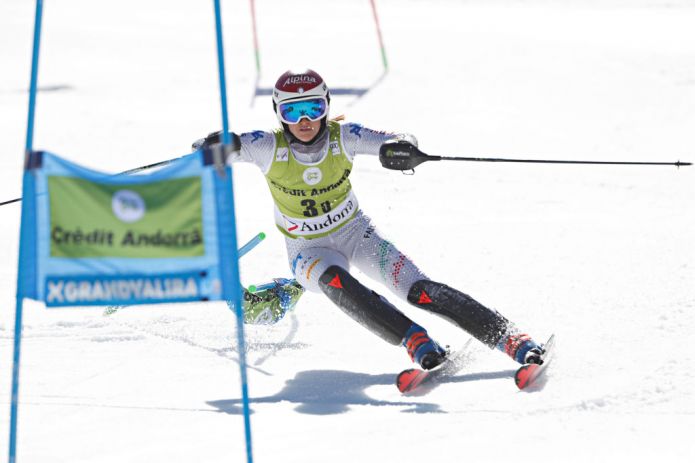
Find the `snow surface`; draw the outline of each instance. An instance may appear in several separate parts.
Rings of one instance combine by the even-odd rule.
[[[478,163],[424,164],[413,177],[382,169],[375,158],[360,157],[352,177],[362,205],[386,234],[433,278],[459,288],[497,309],[541,340],[556,332],[559,350],[547,387],[538,393],[521,393],[513,385],[514,362],[476,343],[470,362],[460,373],[423,396],[403,397],[393,385],[395,373],[410,365],[405,352],[374,337],[317,294],[306,295],[293,315],[273,327],[247,327],[254,452],[256,462],[321,462],[694,461],[695,392],[695,168],[525,165]],[[695,161],[695,3],[686,0],[516,1],[381,0],[377,2],[390,68],[385,77],[368,0],[256,1],[262,73],[256,78],[248,1],[223,1],[231,125],[237,132],[276,126],[268,96],[253,99],[255,85],[267,88],[284,69],[309,66],[321,72],[332,87],[370,87],[364,97],[334,97],[332,111],[373,128],[413,132],[429,154],[609,160]],[[140,307],[104,317],[102,308],[50,310],[31,302],[25,303],[19,420],[19,462],[245,462],[234,318],[224,304]],[[115,172],[187,153],[193,140],[220,127],[212,1],[46,1],[34,148],[50,150],[100,170]],[[2,0],[0,10],[0,200],[20,195],[34,6],[29,0]],[[242,260],[242,277],[246,285],[289,274],[282,239],[273,231],[271,202],[261,175],[253,166],[238,166],[235,175],[240,240],[268,231],[268,240]],[[19,208],[16,204],[1,207],[0,259],[0,454],[7,451]],[[469,338],[442,320],[396,302],[440,341],[457,348]]]

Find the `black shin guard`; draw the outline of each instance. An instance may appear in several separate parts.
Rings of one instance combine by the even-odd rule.
[[[375,292],[364,286],[340,266],[331,266],[319,277],[319,283],[322,290],[331,300],[347,314],[374,333],[393,345],[399,345],[403,340],[407,331],[412,326],[413,322],[384,298]]]
[[[469,296],[455,289],[443,284],[427,280],[421,280],[413,284],[409,291],[408,300],[411,304],[423,309],[437,314],[462,328],[476,338],[490,347],[495,347],[501,336],[506,332],[509,321],[497,312],[482,305]]]

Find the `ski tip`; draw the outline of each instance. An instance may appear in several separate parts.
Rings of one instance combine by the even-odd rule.
[[[545,351],[542,357],[543,359],[543,364],[527,364],[520,366],[515,374],[515,383],[520,390],[531,389],[537,389],[543,387],[545,372],[552,359],[555,339],[555,335],[553,333],[543,347]]]
[[[266,238],[266,234],[264,232],[260,232],[259,234],[258,232],[258,236],[257,234],[259,240],[264,240]]]
[[[258,288],[254,285],[249,285],[249,288],[248,286],[247,291],[251,293],[255,293],[257,289]]]
[[[515,382],[518,388],[521,390],[525,389],[528,385],[532,383],[536,376],[538,375],[540,366],[536,364],[526,364],[518,369],[515,375]]]
[[[416,388],[425,378],[428,374],[428,372],[418,369],[414,368],[412,369],[404,370],[398,375],[396,381],[396,385],[401,393],[406,393]]]

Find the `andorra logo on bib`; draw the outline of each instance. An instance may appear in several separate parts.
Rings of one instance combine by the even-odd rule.
[[[318,184],[322,179],[322,173],[320,169],[316,167],[310,167],[305,170],[303,174],[303,179],[305,183],[312,186]]]
[[[144,215],[146,211],[146,206],[142,197],[137,193],[131,190],[119,190],[112,196],[112,210],[116,217],[123,222],[128,223],[132,223],[141,219]]]

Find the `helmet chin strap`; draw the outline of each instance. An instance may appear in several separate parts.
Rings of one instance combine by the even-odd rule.
[[[295,136],[292,133],[289,129],[289,125],[283,121],[282,124],[284,131],[286,137],[290,143],[298,143],[306,146],[310,145],[320,137],[326,131],[327,127],[327,116],[322,118],[320,127],[318,131],[312,139],[306,142],[300,140]]]

